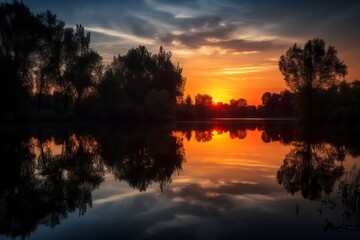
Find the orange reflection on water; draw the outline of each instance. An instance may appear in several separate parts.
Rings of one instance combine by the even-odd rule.
[[[187,160],[183,168],[183,173],[175,178],[174,182],[183,183],[197,183],[204,187],[216,186],[233,183],[260,184],[258,183],[276,184],[276,173],[283,160],[284,155],[288,152],[288,147],[277,142],[264,143],[261,137],[262,133],[259,129],[253,130],[239,130],[230,132],[224,131],[220,128],[215,127],[211,130],[203,131],[191,131],[191,136],[190,141],[184,138],[185,155]],[[174,132],[173,135],[177,136],[181,136],[181,132]]]

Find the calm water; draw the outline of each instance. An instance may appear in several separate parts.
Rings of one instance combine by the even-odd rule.
[[[341,239],[360,238],[360,202],[359,183],[360,145],[357,132],[334,129],[302,129],[290,123],[259,122],[230,122],[180,123],[169,126],[145,125],[117,126],[102,125],[13,128],[1,129],[0,164],[0,239],[18,238],[35,239],[238,239],[242,238]]]

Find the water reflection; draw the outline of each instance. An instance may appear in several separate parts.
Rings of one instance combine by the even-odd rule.
[[[292,194],[301,190],[302,197],[317,200],[321,198],[323,192],[328,195],[333,191],[335,182],[344,174],[344,168],[341,164],[345,157],[344,149],[338,148],[328,143],[323,143],[313,144],[309,142],[293,142],[290,146],[290,151],[286,155],[282,165],[277,173],[277,180],[279,184],[282,184],[287,191]]]
[[[158,128],[147,127],[142,129],[135,128],[130,131],[120,128],[116,128],[111,131],[111,135],[107,132],[103,135],[97,138],[101,146],[101,155],[104,163],[110,171],[118,180],[128,182],[131,187],[145,192],[148,186],[154,183],[159,183],[161,189],[172,181],[172,176],[179,173],[182,169],[182,165],[185,160],[182,141],[171,135],[171,130]]]
[[[125,182],[130,188],[148,194],[135,196],[118,212],[127,212],[127,217],[136,224],[143,224],[143,232],[139,230],[129,237],[148,238],[165,238],[169,236],[188,237],[196,233],[198,238],[206,238],[209,231],[216,236],[234,238],[240,229],[244,235],[256,232],[258,228],[266,229],[265,233],[281,231],[276,225],[289,224],[289,213],[301,216],[307,203],[298,199],[296,205],[290,204],[285,191],[295,196],[299,192],[304,199],[317,200],[319,206],[311,211],[313,215],[321,213],[321,224],[327,230],[354,230],[359,224],[359,173],[346,166],[349,158],[357,158],[360,148],[353,139],[357,134],[338,132],[334,135],[327,131],[301,129],[290,123],[265,123],[261,122],[229,123],[210,122],[206,123],[180,124],[173,126],[103,126],[15,128],[1,131],[0,148],[0,234],[7,237],[30,236],[41,224],[52,228],[62,222],[73,212],[84,216],[94,203],[106,205],[102,199],[93,202],[94,191],[101,189],[109,174],[119,182]],[[348,227],[332,220],[335,215],[329,211],[341,207],[343,216],[353,216],[346,223]],[[121,225],[126,220],[110,222],[103,220],[108,226]],[[110,207],[102,210],[101,216],[114,214]],[[108,236],[114,236],[118,228],[107,229]],[[159,195],[150,188],[154,185],[160,190]],[[340,200],[342,204],[330,205]],[[275,216],[278,221],[271,221]],[[94,229],[101,226],[93,225]],[[257,223],[261,218],[263,223]]]
[[[23,236],[29,236],[36,228],[40,224],[54,227],[71,212],[78,211],[79,216],[85,214],[87,208],[92,206],[92,192],[99,187],[104,180],[105,172],[111,172],[117,180],[128,182],[131,187],[144,192],[151,183],[158,183],[161,189],[172,181],[172,175],[180,171],[185,160],[183,147],[176,137],[171,136],[170,131],[149,131],[142,129],[133,129],[129,132],[117,127],[115,132],[111,130],[99,131],[99,135],[85,131],[51,131],[45,132],[40,129],[36,132],[9,132],[2,135],[0,154],[1,163],[0,170],[0,233],[10,237]]]
[[[64,134],[64,138],[56,139],[57,142],[62,142],[62,149],[60,154],[53,154],[49,146],[48,146],[52,140],[42,137],[41,131],[38,139],[31,137],[2,142],[1,165],[1,210],[2,214],[1,223],[1,233],[14,237],[19,235],[22,236],[27,236],[36,228],[38,224],[44,224],[52,227],[60,223],[61,219],[66,218],[68,213],[77,210],[80,215],[84,214],[87,208],[92,205],[92,191],[98,187],[103,180],[104,170],[103,164],[99,160],[98,149],[92,137],[85,135],[73,135]]]

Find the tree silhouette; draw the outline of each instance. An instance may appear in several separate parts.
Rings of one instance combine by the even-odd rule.
[[[98,91],[100,100],[107,112],[113,115],[118,115],[124,110],[133,110],[140,109],[140,111],[147,111],[150,117],[156,116],[164,112],[168,112],[166,107],[170,104],[174,104],[182,98],[186,79],[182,75],[182,68],[178,65],[173,64],[171,60],[172,55],[171,52],[166,52],[161,46],[158,53],[153,54],[147,50],[145,46],[140,46],[137,48],[132,48],[124,55],[118,55],[107,68],[103,78],[99,85]],[[112,106],[115,100],[117,107]],[[109,96],[114,96],[114,101]]]
[[[185,98],[185,103],[187,106],[191,106],[193,103],[193,102],[190,95],[187,95],[186,100]]]
[[[75,100],[78,101],[83,98],[85,94],[89,94],[89,92],[94,91],[95,86],[99,81],[101,77],[101,73],[102,65],[101,61],[102,59],[100,55],[89,46],[90,42],[90,33],[85,34],[84,27],[80,25],[76,25],[76,30],[73,35],[73,47],[74,51],[72,60],[73,64],[71,67],[71,71],[69,71],[67,76],[70,80],[73,86],[75,94]]]
[[[305,99],[300,100],[305,103],[302,109],[306,118],[310,120],[312,116],[313,98],[314,92],[320,89],[327,89],[338,80],[338,77],[344,77],[347,73],[347,66],[338,58],[337,53],[334,47],[330,46],[326,49],[324,40],[316,38],[317,39],[310,40],[305,44],[303,49],[295,43],[286,53],[280,57],[279,68],[284,77],[285,82],[293,92],[300,93]]]
[[[230,100],[229,105],[232,107],[246,107],[247,105],[247,100],[243,98],[241,98],[237,100],[233,99]]]
[[[123,81],[124,76],[122,76],[122,70],[117,68],[116,63],[117,65],[117,60],[114,59],[110,66],[107,67],[103,76],[102,80],[99,84],[97,90],[97,91],[104,113],[111,117],[114,117],[120,114],[120,106],[125,104],[127,101],[127,97],[122,80]]]
[[[2,93],[0,97],[1,110],[7,113],[23,114],[26,106],[26,102],[33,87],[32,72],[35,62],[32,60],[41,45],[39,36],[40,32],[40,23],[36,17],[31,13],[28,7],[24,5],[22,1],[14,1],[12,4],[8,3],[1,3],[0,8],[0,66],[2,89]]]
[[[43,93],[50,93],[56,83],[56,77],[59,63],[59,59],[61,52],[61,48],[64,31],[64,27],[65,23],[57,19],[56,15],[52,14],[49,10],[44,13],[40,13],[37,17],[40,21],[42,25],[42,36],[41,47],[37,55],[37,60],[38,64],[37,69],[37,76],[36,80],[37,84],[38,102],[38,114],[41,110],[41,105],[42,97]]]
[[[182,68],[178,65],[173,64],[171,60],[172,54],[171,52],[167,52],[160,46],[159,52],[153,56],[156,64],[155,73],[155,77],[152,84],[154,89],[159,90],[157,91],[165,90],[168,92],[170,99],[171,103],[176,103],[182,99],[186,80],[182,75]]]
[[[284,116],[288,117],[293,116],[293,106],[294,94],[287,90],[286,90],[279,93],[281,94],[275,93],[265,92],[262,96],[262,105],[258,107],[258,111],[262,113],[263,115],[268,116]]]
[[[211,106],[213,103],[213,99],[210,95],[206,94],[197,94],[195,97],[195,105],[200,106],[206,107],[207,106]]]

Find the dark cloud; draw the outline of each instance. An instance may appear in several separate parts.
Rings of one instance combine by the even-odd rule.
[[[317,25],[318,23],[335,16],[345,15],[345,17],[339,17],[339,22],[335,21],[335,26],[341,25],[346,22],[352,24],[343,27],[349,28],[355,26],[356,22],[349,21],[359,19],[359,15],[360,1],[313,1],[305,0],[300,2],[286,1],[264,1],[266,0],[252,1],[247,0],[241,1],[234,0],[218,1],[167,1],[163,0],[151,1],[119,1],[111,0],[97,1],[93,0],[67,1],[68,0],[56,1],[23,0],[33,11],[38,12],[48,9],[54,12],[65,16],[65,22],[88,24],[93,23],[104,24],[120,20],[119,24],[131,24],[134,19],[127,14],[132,11],[154,17],[163,22],[171,24],[184,30],[194,27],[201,27],[209,23],[209,27],[216,26],[220,21],[244,23],[248,25],[257,26],[261,26],[274,23],[279,24],[278,32],[289,33],[300,33],[304,30]],[[182,7],[199,11],[198,15],[185,18],[177,18],[173,13],[154,8],[162,5],[168,5],[175,9]]]
[[[236,25],[223,23],[221,18],[217,16],[203,16],[199,17],[189,18],[179,20],[174,24],[178,30],[183,32],[179,34],[172,32],[168,32],[159,36],[160,40],[165,43],[170,43],[175,40],[177,40],[181,42],[185,45],[191,48],[198,48],[204,43],[204,39],[209,38],[228,38],[236,29]]]
[[[54,12],[69,25],[81,24],[85,26],[115,30],[123,33],[154,40],[154,45],[166,45],[172,48],[174,40],[187,48],[194,49],[204,46],[216,47],[230,51],[240,52],[245,51],[263,51],[280,48],[286,49],[283,44],[288,46],[296,42],[302,43],[309,39],[320,37],[342,51],[350,49],[359,51],[360,31],[357,25],[360,20],[360,1],[315,1],[305,0],[300,2],[292,1],[273,1],[261,0],[257,1],[243,0],[226,0],[222,1],[210,0],[179,1],[157,0],[120,1],[110,0],[98,1],[92,0],[68,1],[70,0],[55,1],[23,0],[35,12],[40,12],[48,9]],[[102,37],[100,41],[106,42]],[[257,39],[268,39],[261,41]],[[128,45],[135,45],[128,42]]]
[[[265,51],[269,49],[277,49],[286,47],[282,44],[277,44],[270,40],[256,41],[252,41],[241,39],[220,40],[225,36],[230,34],[232,30],[226,29],[220,29],[208,32],[192,33],[186,34],[188,33],[178,35],[172,34],[168,34],[164,36],[159,37],[162,43],[168,45],[174,41],[178,41],[184,46],[190,48],[199,48],[203,46],[210,46],[237,52],[254,51]]]
[[[242,15],[242,19],[250,25],[261,27],[266,24],[274,26],[270,29],[272,34],[287,37],[309,38],[318,37],[325,37],[329,39],[354,39],[354,33],[360,41],[360,33],[355,24],[360,21],[360,1],[337,1],[333,0],[327,1],[317,1],[305,0],[300,2],[288,1],[271,1],[261,0],[259,1],[244,1],[250,9]],[[238,2],[235,0],[232,2]]]
[[[122,18],[120,23],[117,24],[120,28],[126,30],[131,33],[132,33],[137,36],[146,37],[153,37],[156,32],[158,31],[157,26],[150,22],[130,14],[126,14],[126,17]]]

